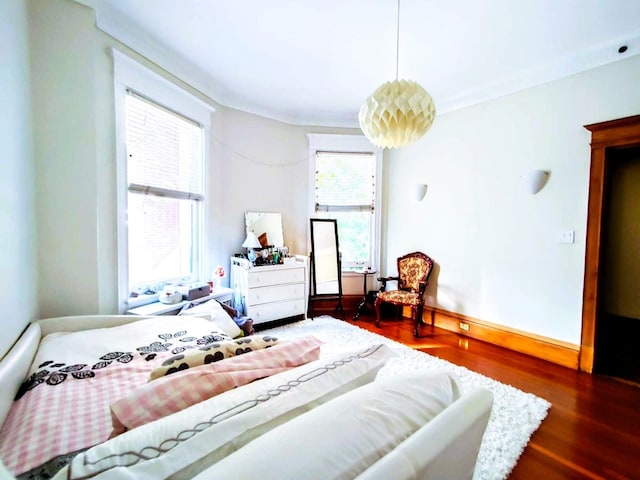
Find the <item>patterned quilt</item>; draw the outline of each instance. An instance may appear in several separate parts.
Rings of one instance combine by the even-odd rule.
[[[223,332],[218,330],[207,320],[194,317],[159,317],[115,327],[68,333],[49,334],[42,340],[26,381],[22,385],[0,433],[0,457],[8,469],[18,476],[58,456],[84,449],[107,440],[112,430],[110,405],[147,383],[151,371],[167,358],[188,350],[231,339]]]

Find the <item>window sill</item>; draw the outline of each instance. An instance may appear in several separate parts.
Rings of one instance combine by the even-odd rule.
[[[139,295],[136,297],[130,297],[127,301],[127,305],[128,309],[139,307],[152,303],[157,302],[159,297],[158,293],[153,294]]]
[[[373,269],[369,270],[343,270],[341,273],[343,277],[351,277],[360,276],[365,272],[369,275],[378,275],[378,274],[377,270]]]
[[[218,287],[214,292],[207,296],[192,300],[183,300],[174,304],[165,304],[156,301],[148,304],[128,309],[126,314],[149,316],[177,314],[184,307],[188,305],[195,305],[213,299],[215,299],[222,303],[230,304],[233,291],[231,288],[223,287]]]

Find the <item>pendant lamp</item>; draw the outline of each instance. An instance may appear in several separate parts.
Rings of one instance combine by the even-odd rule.
[[[361,107],[359,114],[359,122],[361,129],[367,138],[375,145],[382,148],[396,148],[405,146],[421,138],[430,128],[435,117],[435,106],[431,96],[425,89],[416,82],[411,80],[398,80],[399,34],[400,0],[397,1],[396,62],[396,79],[385,83],[379,87],[365,101]]]

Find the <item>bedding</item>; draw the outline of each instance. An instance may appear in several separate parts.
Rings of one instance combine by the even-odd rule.
[[[253,478],[271,475],[280,478],[297,477],[296,470],[307,465],[315,478],[352,477],[354,465],[344,465],[355,459],[356,469],[367,468],[360,476],[369,480],[445,478],[471,479],[480,444],[491,411],[492,395],[485,389],[460,395],[454,378],[447,374],[432,375],[426,372],[377,374],[399,350],[386,342],[330,341],[320,347],[319,339],[300,335],[316,335],[327,340],[323,331],[298,329],[304,322],[262,333],[281,338],[269,347],[185,369],[150,380],[151,372],[172,356],[188,355],[196,349],[233,340],[203,318],[108,316],[99,315],[48,319],[30,325],[15,347],[0,361],[0,378],[6,389],[0,400],[5,403],[16,391],[30,364],[29,378],[25,381],[0,433],[0,479],[7,461],[1,450],[21,442],[38,442],[38,433],[30,433],[21,439],[6,431],[23,419],[13,411],[23,407],[24,401],[47,391],[67,392],[68,386],[93,384],[98,394],[85,396],[89,401],[102,395],[95,383],[119,371],[136,366],[140,383],[110,397],[100,410],[76,423],[106,423],[104,435],[116,435],[97,444],[55,455],[50,450],[34,460],[30,449],[20,451],[20,461],[45,462],[20,474],[21,479],[33,478],[80,479],[121,479]],[[29,426],[62,430],[44,437],[83,437],[84,433],[67,429],[74,421],[75,410],[52,398],[51,412],[56,412],[55,418],[37,417]],[[256,473],[236,475],[234,465],[246,458]],[[119,331],[123,343],[104,348],[104,340],[112,342]],[[332,457],[327,467],[315,455]],[[84,359],[75,358],[74,350],[78,344]],[[41,336],[43,348],[33,356]],[[34,448],[49,449],[46,440]],[[112,327],[89,330],[96,325]]]
[[[183,310],[178,314],[182,316],[197,316],[209,320],[217,327],[227,333],[230,337],[235,338],[243,335],[243,330],[234,322],[233,318],[237,312],[229,307],[223,306],[218,300],[213,299],[208,301]],[[235,312],[232,315],[230,311]]]
[[[221,360],[239,355],[272,347],[278,343],[278,339],[267,335],[254,335],[233,340],[219,341],[201,346],[183,353],[179,353],[170,357],[165,360],[157,367],[153,369],[150,375],[151,380],[191,368],[220,361]]]
[[[111,412],[113,427],[112,437],[131,429],[158,419],[176,412],[226,391],[318,359],[322,342],[314,337],[305,337],[277,344],[269,349],[258,350],[241,356],[236,356],[208,365],[195,366],[179,375],[171,375],[151,382],[137,389],[128,396],[114,402],[111,406]]]
[[[42,339],[26,380],[20,388],[0,432],[0,457],[9,470],[20,475],[60,456],[85,449],[108,439],[113,430],[110,406],[116,401],[126,397],[148,381],[152,371],[168,358],[231,341],[230,336],[218,329],[208,320],[197,317],[168,317],[146,319],[114,327],[71,332],[50,333]]]
[[[85,479],[128,478],[160,480],[167,478],[174,480],[191,478],[245,444],[269,430],[329,400],[357,387],[373,381],[379,369],[395,354],[385,345],[374,345],[342,353],[233,389],[168,416],[126,432],[77,455],[55,478],[60,479]]]
[[[380,379],[355,389],[281,425],[266,433],[218,462],[199,475],[193,480],[220,479],[230,478],[272,480],[288,479],[305,480],[354,479],[375,462],[389,453],[398,445],[452,404],[461,395],[457,379],[453,375],[443,371],[433,372],[422,370]],[[264,468],[275,464],[278,468]]]

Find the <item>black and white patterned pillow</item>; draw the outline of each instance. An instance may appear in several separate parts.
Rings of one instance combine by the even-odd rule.
[[[252,336],[244,337],[234,340],[230,340],[211,343],[168,358],[150,373],[150,380],[155,379],[181,371],[186,369],[219,361],[227,358],[270,347],[278,343],[278,338],[267,335],[254,335]]]

